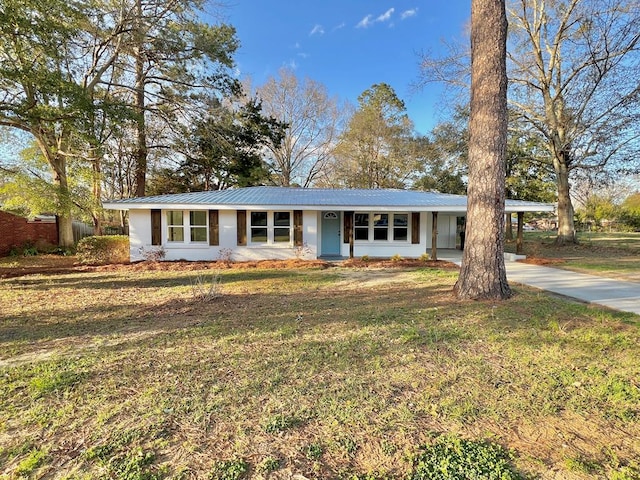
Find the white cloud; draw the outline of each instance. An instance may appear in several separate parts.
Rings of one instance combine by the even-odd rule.
[[[356,28],[367,28],[371,26],[376,23],[386,22],[390,21],[392,16],[396,9],[392,7],[382,14],[374,18],[373,14],[369,14],[362,19],[356,26]]]
[[[369,14],[360,21],[356,26],[356,28],[367,28],[373,24],[374,22],[372,21],[373,15]]]
[[[388,21],[391,17],[395,10],[393,7],[389,9],[385,12],[385,13],[377,17],[376,20],[378,22],[383,22]]]
[[[312,29],[309,34],[309,36],[318,35],[322,35],[326,32],[325,31],[322,25],[318,24],[316,24]]]
[[[298,67],[298,65],[295,60],[290,60],[290,61],[285,63],[285,66],[291,69],[292,70],[296,70]]]
[[[403,12],[402,12],[401,16],[401,20],[405,20],[406,19],[414,16],[417,15],[418,9],[419,8],[413,8],[415,9],[410,9]]]
[[[347,23],[343,22],[333,28],[332,31],[332,32],[338,30],[339,30],[345,27]]]

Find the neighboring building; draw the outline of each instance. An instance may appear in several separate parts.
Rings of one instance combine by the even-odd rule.
[[[250,187],[236,189],[164,195],[110,201],[103,204],[106,209],[129,210],[131,261],[143,259],[142,251],[162,247],[166,253],[165,260],[213,260],[230,254],[234,261],[295,258],[303,249],[306,258],[328,258],[356,256],[389,257],[397,254],[406,258],[416,258],[433,251],[433,247],[449,249],[456,248],[461,220],[466,214],[466,196],[407,190],[377,189],[373,190],[310,189],[275,187]],[[506,212],[546,212],[555,210],[553,205],[534,202],[506,200]]]
[[[58,245],[58,230],[55,217],[51,216],[45,216],[37,217],[32,220],[3,211],[0,211],[0,256],[9,254],[13,248],[22,247],[28,244],[33,244]]]

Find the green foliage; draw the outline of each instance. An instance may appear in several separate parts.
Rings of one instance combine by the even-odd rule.
[[[34,472],[34,470],[40,466],[45,458],[47,454],[42,450],[34,449],[29,452],[26,458],[21,461],[18,465],[15,471],[17,475],[27,476]]]
[[[600,470],[601,466],[596,462],[586,459],[582,457],[575,457],[573,458],[567,458],[564,463],[566,468],[570,471],[578,472],[586,474],[593,474]]]
[[[321,443],[315,442],[305,445],[303,448],[303,452],[306,458],[310,460],[318,460],[323,456],[324,448]]]
[[[27,242],[21,246],[12,247],[9,253],[9,256],[14,257],[21,256],[25,257],[34,256],[38,255],[39,251],[34,244],[30,242]]]
[[[77,256],[81,263],[88,264],[95,264],[118,263],[129,261],[129,237],[120,235],[110,235],[108,236],[96,236],[86,237],[80,240],[77,247]]]
[[[516,480],[524,478],[514,470],[510,464],[511,457],[502,447],[490,443],[463,439],[451,435],[439,436],[431,445],[424,447],[414,460],[414,469],[409,480],[454,480],[477,479]]]
[[[337,181],[350,188],[403,188],[418,166],[417,144],[413,136],[413,125],[406,112],[405,104],[387,83],[376,84],[366,90],[358,97],[359,107],[350,120],[334,152],[337,159],[336,168]]]
[[[300,424],[300,419],[293,416],[283,415],[276,415],[276,416],[269,418],[265,424],[264,427],[265,432],[270,433],[276,433],[284,431],[289,429],[294,428]]]
[[[233,460],[221,461],[215,461],[208,477],[211,480],[239,480],[245,477],[245,475],[248,471],[249,467],[248,463],[242,459],[231,459]]]
[[[281,463],[279,459],[272,457],[268,457],[263,459],[258,466],[257,470],[262,473],[270,473],[275,471],[279,469]]]
[[[50,371],[43,371],[42,373],[32,379],[29,385],[33,396],[37,398],[41,397],[50,393],[61,392],[77,383],[82,377],[73,371],[58,371],[54,372]]]
[[[179,165],[177,170],[165,169],[155,172],[150,182],[150,194],[157,194],[219,189],[223,189],[235,186],[244,187],[263,183],[268,177],[268,172],[262,160],[262,149],[268,144],[277,145],[281,142],[285,125],[271,118],[264,117],[261,112],[261,106],[257,101],[253,100],[239,107],[218,106],[212,109],[209,117],[198,121],[177,146],[185,155],[186,159]]]
[[[163,477],[161,473],[157,472],[151,467],[155,460],[155,453],[143,450],[141,447],[136,447],[122,456],[113,458],[108,465],[111,472],[115,477],[121,480],[158,480]]]

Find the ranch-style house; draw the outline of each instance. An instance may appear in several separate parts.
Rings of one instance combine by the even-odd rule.
[[[166,252],[165,260],[215,260],[223,257],[238,261],[267,259],[310,258],[387,257],[399,255],[405,258],[417,258],[426,252],[435,258],[437,249],[451,249],[459,247],[467,206],[467,196],[408,190],[382,189],[329,189],[274,187],[247,187],[235,189],[152,196],[109,201],[104,204],[106,209],[128,210],[131,253],[131,261],[142,260],[145,252],[161,247]],[[535,202],[506,200],[506,214],[517,213],[521,224],[523,212],[554,212],[554,205]]]

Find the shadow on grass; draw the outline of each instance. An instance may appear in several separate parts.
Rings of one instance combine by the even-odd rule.
[[[310,290],[284,292],[259,292],[223,294],[211,301],[199,301],[189,293],[162,301],[136,302],[136,296],[119,299],[115,296],[93,297],[93,304],[73,307],[73,297],[69,298],[70,304],[50,305],[29,313],[6,315],[0,319],[0,344],[52,341],[76,338],[78,343],[90,342],[92,337],[110,337],[125,335],[189,334],[195,328],[206,328],[218,337],[242,335],[292,329],[303,324],[308,328],[324,328],[333,323],[353,322],[359,326],[391,322],[409,322],[414,320],[424,308],[446,308],[451,302],[449,283],[439,283],[420,288],[399,286],[358,289],[346,289],[315,282]],[[160,286],[191,286],[191,278],[119,280],[112,284],[112,278],[100,276],[97,280],[93,277],[90,283],[99,283],[103,289],[140,288],[156,288]],[[289,272],[225,273],[224,283],[284,279],[293,284],[307,280],[306,275]],[[65,279],[61,282],[55,281],[56,287],[63,285],[68,288],[78,282],[88,283],[89,279],[80,278],[75,280]],[[32,288],[47,288],[47,280],[30,280]],[[333,277],[324,281],[334,281]]]
[[[123,274],[80,274],[76,272],[56,277],[24,277],[4,281],[22,288],[49,291],[52,287],[74,289],[79,288],[98,289],[118,289],[131,288],[152,289],[164,287],[190,286],[198,276],[212,276],[221,271],[203,269],[205,270],[197,270],[162,272],[149,272],[133,274],[131,278],[123,278]],[[239,270],[237,271],[222,271],[225,283],[246,282],[260,281],[278,279],[294,279],[298,277],[305,277],[309,273],[283,270]],[[329,273],[328,278],[332,278]]]

